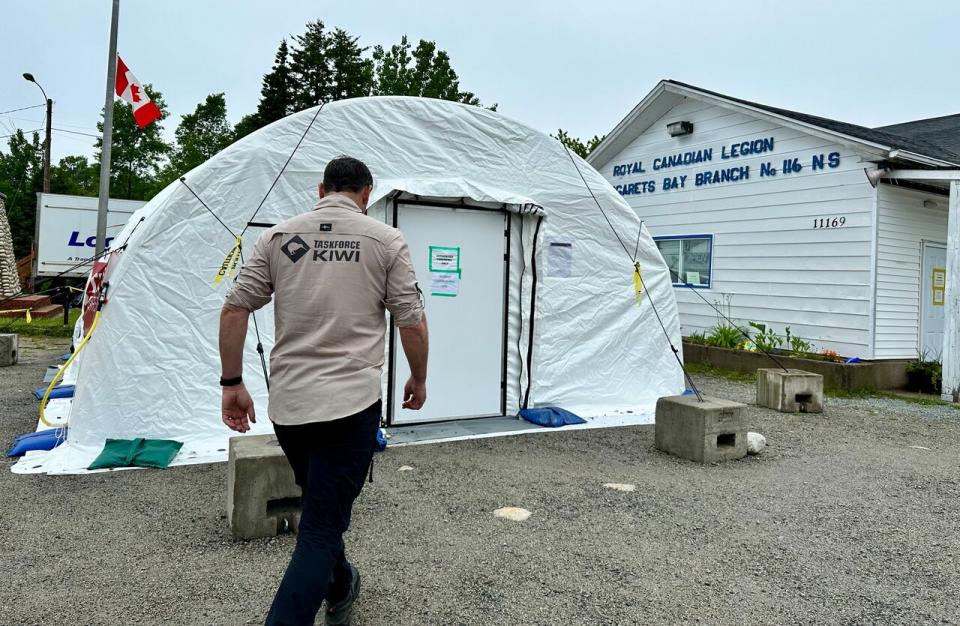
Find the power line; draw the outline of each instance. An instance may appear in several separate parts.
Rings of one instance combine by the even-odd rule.
[[[4,111],[0,111],[0,115],[14,112],[26,110],[35,108],[44,107],[46,106],[45,102],[44,104],[39,104],[10,110]]]
[[[92,133],[86,133],[78,131],[70,130],[54,127],[52,127],[52,130],[60,132],[82,135],[95,138],[100,138],[100,135],[90,134]]]
[[[19,130],[25,135],[31,133],[38,132],[44,129],[42,128],[38,128],[31,130],[27,131]],[[0,136],[0,139],[3,139],[11,137],[17,134],[18,133],[13,133],[6,135]]]

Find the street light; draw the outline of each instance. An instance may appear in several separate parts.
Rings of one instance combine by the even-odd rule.
[[[48,98],[44,90],[31,73],[22,73],[24,79],[35,84],[40,88],[46,103],[46,122],[44,159],[43,168],[43,193],[49,193],[50,189],[50,180],[49,176],[51,147],[52,104],[52,100]]]

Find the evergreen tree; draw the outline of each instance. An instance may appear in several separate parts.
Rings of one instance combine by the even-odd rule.
[[[285,38],[280,44],[271,71],[262,77],[261,98],[255,113],[244,116],[236,126],[234,130],[236,139],[242,137],[274,121],[281,119],[294,111],[294,86],[290,71],[289,47]]]
[[[337,100],[356,97],[362,97],[370,95],[373,84],[373,61],[362,57],[367,48],[360,47],[357,43],[360,38],[351,36],[345,31],[338,27],[328,39],[328,46],[326,54],[329,64],[331,79],[329,95],[329,100]]]
[[[132,108],[121,101],[115,101],[113,115],[110,194],[112,198],[148,200],[160,189],[159,175],[163,166],[164,158],[170,151],[170,147],[162,138],[162,127],[160,119],[142,129],[138,127],[133,117]],[[151,85],[147,84],[143,87],[165,118],[167,109],[161,93],[152,89]],[[97,138],[95,145],[98,150],[95,156],[96,164],[98,169],[102,155],[102,138]],[[98,130],[103,131],[103,123],[98,121]]]
[[[301,110],[331,100],[332,74],[327,54],[331,37],[325,31],[325,26],[321,20],[307,23],[305,33],[294,37],[295,46],[291,54],[290,72],[294,82],[294,110]]]
[[[233,132],[227,118],[225,98],[223,93],[207,95],[205,102],[198,104],[194,112],[183,116],[175,132],[176,143],[171,152],[168,171],[172,172],[172,180],[201,164],[233,142]]]

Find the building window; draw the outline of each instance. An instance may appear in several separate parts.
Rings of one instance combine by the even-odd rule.
[[[711,284],[713,235],[691,235],[687,236],[675,236],[653,237],[670,271],[674,286],[691,286],[699,288],[710,288]]]

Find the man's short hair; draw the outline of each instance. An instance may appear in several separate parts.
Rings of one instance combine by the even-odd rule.
[[[342,155],[330,161],[325,167],[323,179],[323,184],[327,192],[348,192],[359,193],[365,188],[373,184],[372,174],[368,168],[362,161],[348,156]]]

